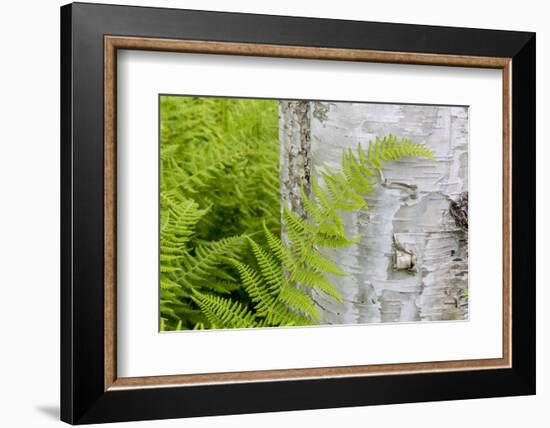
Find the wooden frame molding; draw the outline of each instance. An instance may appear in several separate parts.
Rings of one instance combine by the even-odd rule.
[[[261,44],[105,36],[104,41],[104,332],[104,390],[135,388],[266,381],[368,376],[385,374],[389,375],[428,372],[461,371],[461,370],[510,368],[512,360],[512,314],[511,310],[512,282],[512,166],[511,162],[512,140],[511,120],[512,110],[512,63],[511,58],[410,53]],[[469,67],[501,69],[503,85],[503,310],[503,341],[502,358],[413,363],[257,371],[121,378],[117,378],[116,357],[116,178],[116,83],[117,49],[122,49],[195,53],[314,59]]]

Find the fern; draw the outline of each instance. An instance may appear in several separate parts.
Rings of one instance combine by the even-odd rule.
[[[277,101],[249,100],[162,96],[160,100],[161,167],[160,172],[161,197],[160,240],[160,312],[165,321],[161,328],[173,331],[182,320],[181,329],[212,328],[211,323],[193,296],[193,290],[208,295],[223,296],[246,304],[249,298],[245,293],[235,268],[227,262],[231,257],[246,261],[254,258],[243,235],[261,236],[262,224],[266,223],[276,234],[280,229],[279,213],[278,162],[278,140]]]
[[[202,217],[207,213],[209,208],[203,209],[199,209],[197,203],[192,200],[183,197],[179,198],[172,194],[164,192],[160,194],[161,204],[161,216],[160,223],[161,245],[161,261],[163,255],[168,258],[168,256],[182,254],[187,248],[187,244],[191,239],[195,231],[195,227]]]
[[[256,268],[235,260],[234,265],[238,271],[245,289],[252,300],[254,313],[262,320],[264,325],[276,326],[289,325],[307,325],[319,320],[319,314],[311,298],[301,290],[290,284],[282,268],[284,264],[282,255],[284,248],[281,242],[265,229],[266,236],[275,247],[275,251],[262,248],[253,240],[249,238],[248,241],[255,257]]]
[[[266,222],[274,231],[279,228],[279,210],[278,121],[277,116],[278,102],[268,100],[247,100],[161,96],[161,190],[194,200],[201,208],[210,207],[210,211],[197,228],[197,238],[209,241],[240,234],[261,231],[262,223]]]
[[[255,316],[240,302],[218,296],[194,292],[193,299],[203,312],[213,328],[245,328],[255,326]]]

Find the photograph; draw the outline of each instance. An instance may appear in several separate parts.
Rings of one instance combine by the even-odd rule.
[[[179,94],[159,94],[159,188],[159,329],[164,332],[195,330],[464,321],[469,320],[468,253],[468,206],[469,106],[379,103],[347,101],[242,98]]]

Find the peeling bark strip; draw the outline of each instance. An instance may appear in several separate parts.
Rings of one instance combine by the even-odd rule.
[[[311,103],[306,101],[280,101],[279,106],[279,138],[281,146],[280,153],[281,163],[281,189],[282,207],[286,207],[302,216],[305,216],[300,190],[302,185],[309,195],[311,176]]]
[[[355,151],[359,141],[365,147],[377,136],[392,134],[424,144],[434,152],[437,161],[415,158],[385,163],[381,185],[367,199],[369,210],[356,213],[344,213],[347,236],[363,236],[357,244],[345,249],[325,250],[325,254],[350,275],[329,278],[338,288],[344,300],[343,305],[317,292],[314,297],[321,311],[321,324],[343,324],[448,320],[468,319],[468,255],[467,238],[449,211],[450,204],[468,191],[468,108],[452,107],[351,103],[281,102],[280,111],[281,171],[281,189],[283,204],[303,216],[299,188],[305,178],[308,186],[311,174],[318,174],[324,164],[339,171],[342,151],[349,148]]]

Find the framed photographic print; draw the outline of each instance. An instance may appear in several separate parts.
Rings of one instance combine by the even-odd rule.
[[[61,8],[61,190],[62,194],[61,371],[61,419],[75,424],[535,394],[535,37],[534,33],[74,3]]]

